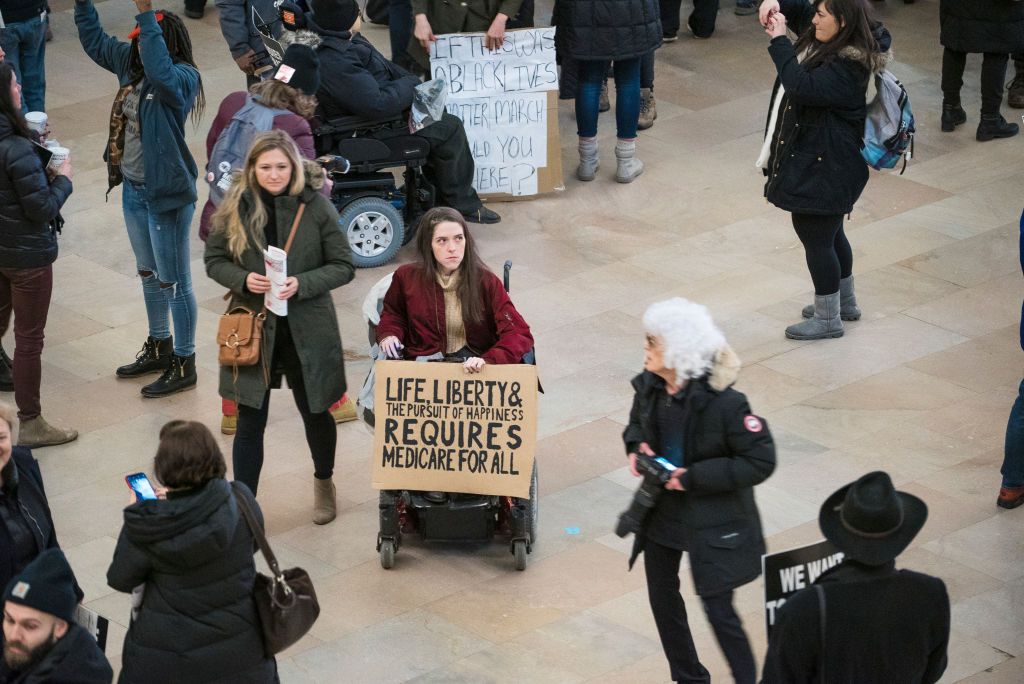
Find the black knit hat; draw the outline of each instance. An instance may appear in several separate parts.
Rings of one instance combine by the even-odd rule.
[[[276,68],[273,78],[289,85],[310,96],[315,95],[320,85],[319,60],[317,55],[313,48],[303,44],[293,43],[286,48],[282,63]]]
[[[73,572],[62,551],[58,549],[47,549],[41,553],[16,576],[10,581],[4,593],[4,601],[27,606],[69,622],[73,621],[78,598],[75,592],[75,580]]]
[[[360,8],[356,0],[312,0],[311,7],[315,23],[322,28],[333,31],[349,31],[360,14]]]

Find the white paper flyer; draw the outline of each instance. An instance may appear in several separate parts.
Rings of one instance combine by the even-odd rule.
[[[265,307],[278,316],[287,316],[287,300],[280,299],[279,294],[287,277],[287,252],[274,246],[270,246],[264,250],[266,274],[270,281],[270,289],[265,295]]]

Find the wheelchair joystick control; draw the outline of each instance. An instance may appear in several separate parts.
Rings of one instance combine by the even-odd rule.
[[[342,175],[346,174],[350,171],[351,165],[347,158],[337,155],[328,154],[317,158],[317,162],[323,167],[328,174],[338,174]]]

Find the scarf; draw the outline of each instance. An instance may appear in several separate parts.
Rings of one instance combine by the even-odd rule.
[[[446,339],[445,354],[451,354],[460,350],[467,345],[465,327],[462,312],[461,302],[458,295],[459,272],[456,271],[449,276],[438,274],[437,278],[444,294],[445,330]]]

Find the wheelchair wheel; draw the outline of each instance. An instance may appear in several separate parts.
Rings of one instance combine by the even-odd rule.
[[[389,569],[393,568],[395,560],[395,543],[390,540],[382,540],[380,547],[380,561],[383,569]]]
[[[537,543],[539,511],[538,480],[538,473],[536,459],[533,465],[530,488],[530,496],[526,510],[527,520],[527,529],[529,530],[531,547]]]
[[[512,552],[514,557],[514,566],[517,571],[522,571],[526,569],[527,563],[527,546],[525,541],[519,540],[513,542]]]
[[[368,268],[382,265],[394,259],[403,243],[405,231],[400,212],[389,202],[377,197],[362,197],[350,203],[340,212],[339,225],[352,250],[353,265],[358,268]]]

